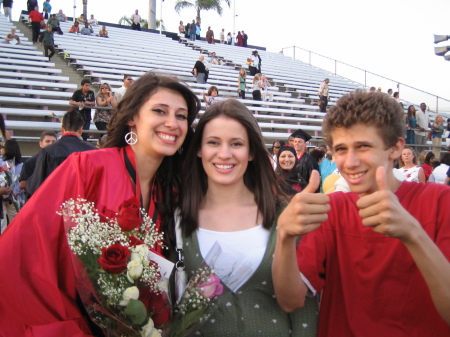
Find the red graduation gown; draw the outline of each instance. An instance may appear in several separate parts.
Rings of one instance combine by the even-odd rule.
[[[0,238],[0,337],[12,337],[29,336],[40,337],[65,336],[78,337],[92,335],[76,301],[77,293],[72,262],[71,251],[68,245],[62,217],[56,213],[62,203],[71,198],[84,198],[95,203],[97,209],[101,212],[107,209],[117,213],[118,206],[135,195],[134,189],[124,163],[123,149],[110,148],[100,150],[74,153],[46,179],[44,183],[26,204]]]

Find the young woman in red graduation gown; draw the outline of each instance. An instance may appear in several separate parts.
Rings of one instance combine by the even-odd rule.
[[[193,131],[191,126],[200,108],[200,101],[186,86],[169,77],[146,74],[130,87],[109,124],[107,148],[73,154],[51,174],[19,213],[0,239],[0,337],[33,336],[37,337],[66,336],[91,336],[96,334],[91,328],[78,297],[72,262],[72,253],[68,245],[62,217],[56,213],[62,203],[71,198],[84,198],[94,203],[99,212],[105,215],[115,214],[122,203],[135,196],[148,213],[165,234],[165,244],[171,246],[173,239],[173,192],[178,186],[182,155],[182,148],[187,146]]]

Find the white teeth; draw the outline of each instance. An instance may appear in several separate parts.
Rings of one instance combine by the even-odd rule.
[[[159,138],[160,138],[164,140],[173,141],[171,142],[175,141],[176,137],[174,136],[169,135],[165,134],[157,134]]]
[[[353,179],[355,179],[363,176],[365,174],[363,173],[357,173],[359,174],[351,175],[349,173],[349,177]]]
[[[220,169],[230,169],[234,166],[232,165],[220,165],[216,164],[215,166]]]

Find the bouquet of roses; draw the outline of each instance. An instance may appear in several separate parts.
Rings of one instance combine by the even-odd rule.
[[[154,327],[162,327],[170,318],[170,307],[166,292],[167,280],[162,280],[159,266],[149,258],[149,251],[156,248],[163,238],[163,234],[158,232],[150,217],[140,208],[137,198],[132,198],[121,205],[116,216],[108,218],[100,215],[94,207],[94,204],[84,199],[69,200],[62,205],[60,214],[64,217],[70,247],[73,252],[77,288],[86,310],[94,323],[98,325],[106,336],[134,336],[155,337],[161,335],[161,330]]]
[[[15,164],[14,159],[12,160],[7,160],[2,162],[2,166],[0,168],[0,172],[4,173],[4,181],[5,179],[4,185],[7,186],[11,187],[13,189],[15,184],[18,180],[19,178],[19,174],[16,174],[16,168]],[[6,198],[9,199],[14,206],[16,211],[18,212],[20,208],[20,204],[18,200],[18,194],[16,195],[13,190]]]

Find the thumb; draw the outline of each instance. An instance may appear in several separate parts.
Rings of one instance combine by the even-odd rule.
[[[383,167],[381,166],[377,168],[376,175],[376,180],[379,190],[389,190],[388,182],[387,180],[386,169]]]
[[[319,187],[320,185],[320,175],[318,171],[317,170],[313,170],[311,173],[311,174],[308,185],[305,188],[302,192],[303,193],[315,193]]]

